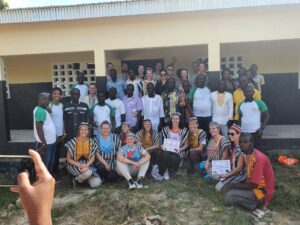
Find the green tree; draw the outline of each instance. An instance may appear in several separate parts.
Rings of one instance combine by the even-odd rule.
[[[0,0],[0,10],[6,9],[9,8],[9,7],[8,3],[4,0]]]

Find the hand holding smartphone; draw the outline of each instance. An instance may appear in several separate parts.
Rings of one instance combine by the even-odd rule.
[[[28,173],[30,182],[32,183],[35,181],[36,177],[34,171],[34,164],[31,157],[27,155],[0,155],[0,187],[10,187],[17,186],[18,184],[18,180],[17,178],[19,173],[27,171],[26,172]]]

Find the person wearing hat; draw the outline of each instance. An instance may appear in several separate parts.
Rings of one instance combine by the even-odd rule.
[[[34,135],[36,142],[36,150],[42,155],[43,161],[49,172],[52,173],[56,148],[56,130],[55,125],[52,120],[50,115],[47,110],[49,103],[49,93],[42,92],[38,96],[38,106],[35,107],[33,112],[34,126]]]
[[[88,123],[81,123],[78,128],[77,137],[70,140],[65,144],[67,150],[66,161],[67,161],[66,166],[68,172],[73,176],[74,176],[73,181],[73,186],[74,188],[85,181],[89,183],[90,187],[95,188],[101,186],[101,180],[99,175],[97,174],[96,169],[93,164],[95,159],[95,155],[98,150],[98,146],[96,142],[91,138],[89,138],[89,127]]]
[[[207,159],[207,155],[205,149],[206,151],[207,137],[206,133],[204,130],[199,128],[198,119],[195,117],[190,117],[188,121],[189,132],[188,139],[189,149],[190,153],[190,157],[192,161],[194,168],[199,163]]]
[[[246,178],[246,169],[245,164],[246,156],[241,150],[239,144],[239,138],[241,133],[241,129],[238,125],[234,124],[233,124],[229,127],[228,134],[229,139],[231,142],[231,154],[230,161],[232,170],[228,173],[221,176],[222,180],[216,185],[216,189],[217,191],[221,191],[225,184],[230,183],[241,183],[245,182]]]
[[[151,155],[142,147],[136,144],[135,143],[135,135],[129,131],[126,135],[126,145],[122,146],[119,150],[117,156],[117,172],[127,180],[130,190],[132,189],[139,188],[137,189],[143,188],[143,180],[149,167]],[[133,176],[137,177],[136,181],[133,180]]]
[[[212,174],[212,161],[215,160],[226,160],[230,159],[231,149],[231,144],[229,140],[225,137],[220,134],[220,125],[216,122],[211,122],[209,125],[209,130],[212,138],[210,140],[207,145],[206,152],[207,150],[207,159],[205,162],[205,170],[206,174],[204,179],[208,181],[219,180],[214,176]],[[203,167],[203,163],[204,162],[200,163],[200,169],[204,168]]]

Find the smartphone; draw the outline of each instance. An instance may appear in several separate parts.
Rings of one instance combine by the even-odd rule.
[[[30,156],[22,155],[0,155],[0,187],[9,187],[18,186],[18,180],[17,178],[19,173],[26,171],[28,172],[30,181],[32,183],[36,180],[34,168],[34,164],[31,157]]]

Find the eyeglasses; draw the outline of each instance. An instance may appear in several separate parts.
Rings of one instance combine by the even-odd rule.
[[[228,132],[227,135],[230,136],[235,136],[235,133],[232,133]]]

